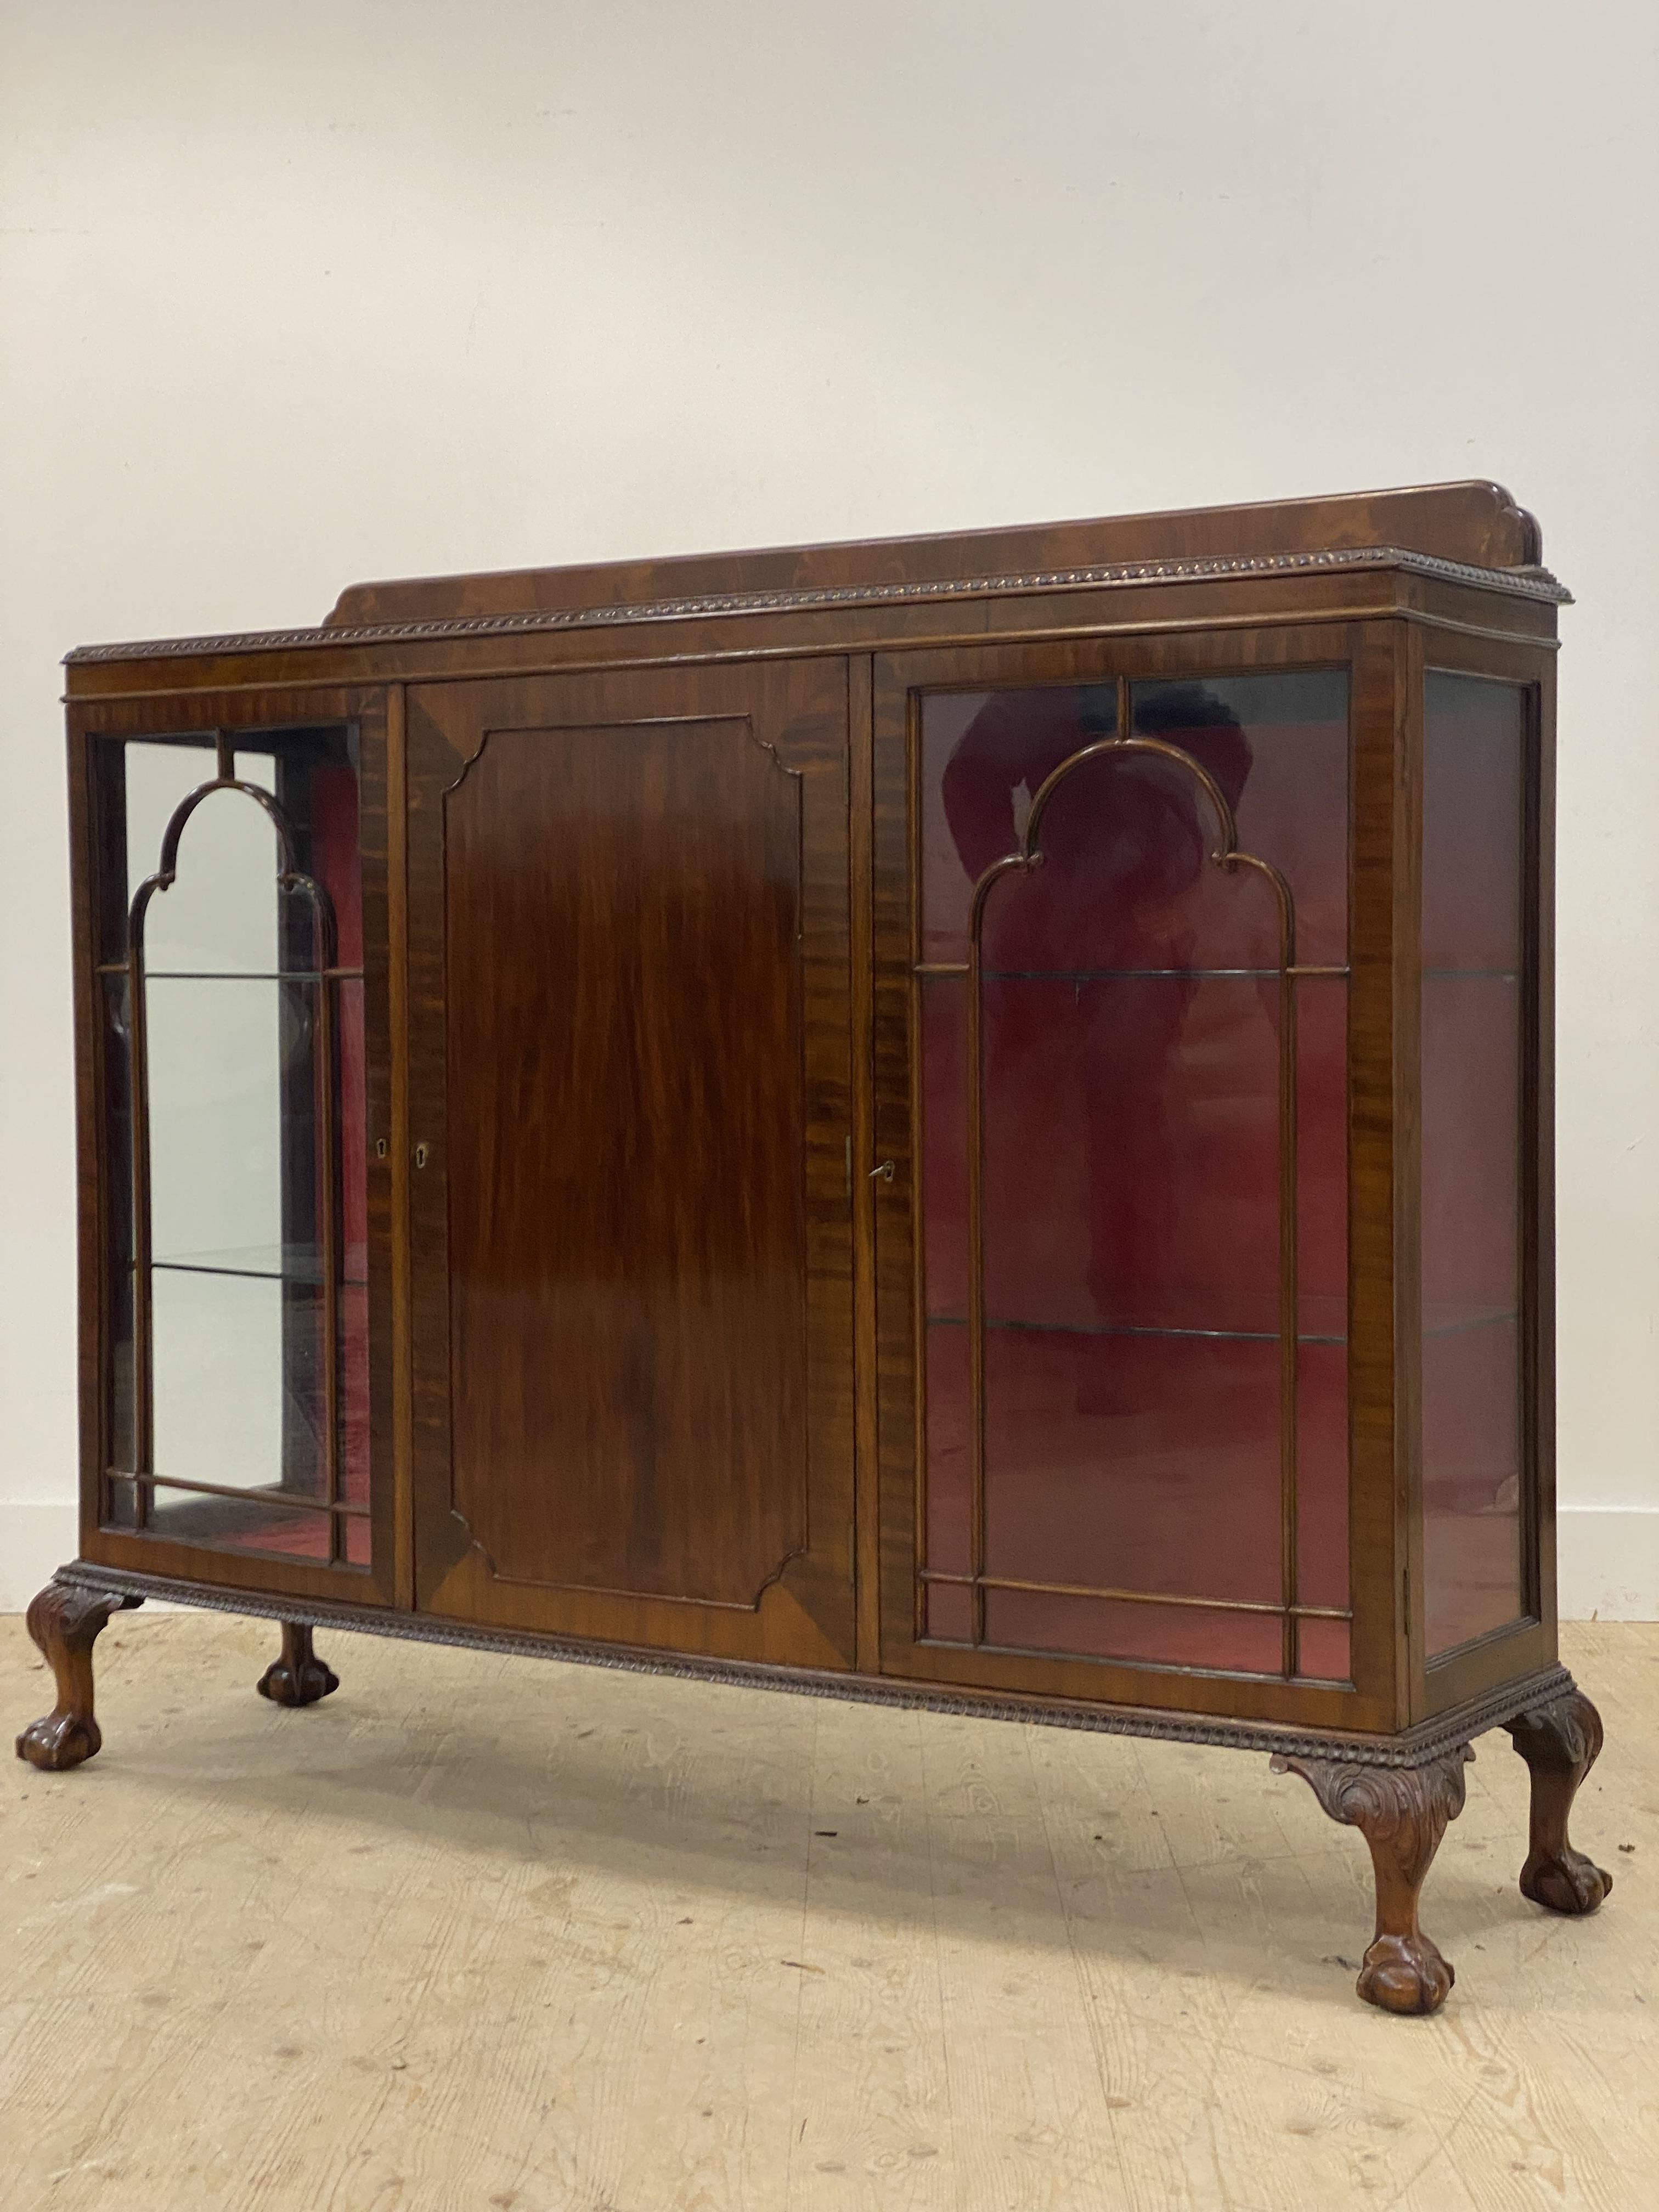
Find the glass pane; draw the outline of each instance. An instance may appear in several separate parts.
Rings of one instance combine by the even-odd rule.
[[[290,1456],[289,1386],[284,1373],[285,1289],[279,1280],[180,1273],[156,1267],[153,1285],[155,1472],[163,1475],[243,1489],[281,1483]],[[315,1452],[292,1455],[301,1487],[317,1494]],[[315,1374],[314,1348],[295,1420],[315,1425],[309,1385]]]
[[[1426,1648],[1432,1655],[1517,1619],[1522,1612],[1519,1516],[1519,1333],[1512,1317],[1425,1334],[1423,1358]]]
[[[987,1304],[993,1321],[1066,1327],[1277,1333],[1279,1289],[1278,979],[1158,977],[1102,980],[986,977],[982,988]]]
[[[364,984],[360,981],[342,981],[335,989],[335,1020],[337,1031],[338,1124],[345,1137],[339,1146],[341,1268],[345,1280],[364,1285],[368,1279],[367,1145],[363,1139],[367,1121]]]
[[[1523,698],[1516,687],[1431,671],[1425,682],[1423,862],[1422,1168],[1423,1443],[1427,1649],[1432,1655],[1509,1623],[1522,1614],[1520,1276],[1523,923]]]
[[[963,1318],[966,1314],[968,1267],[965,1054],[967,986],[964,977],[924,977],[921,988],[922,1115],[922,1231],[928,1312]]]
[[[164,974],[146,978],[146,1004],[149,1107],[152,1245],[159,1261],[253,1273],[280,1273],[283,1261],[282,1152],[284,1089],[307,1071],[318,986],[283,984],[252,976],[180,979]]]
[[[1138,684],[1133,691],[1134,732],[1178,745],[1211,769],[1233,805],[1241,848],[1271,860],[1287,878],[1296,905],[1298,959],[1307,964],[1342,965],[1347,957],[1348,868],[1348,703],[1346,671],[1328,670]],[[1216,895],[1222,879],[1210,870],[1199,881],[1215,916],[1212,939],[1243,921],[1242,911],[1226,916]]]
[[[233,792],[221,791],[204,800],[180,840],[177,883],[151,901],[145,924],[146,964],[152,974],[274,972],[278,965],[274,826],[258,805]],[[190,793],[215,777],[215,752],[210,743],[135,742],[125,746],[127,897],[160,866],[162,839],[175,809]],[[272,758],[243,752],[234,761],[239,779],[270,791],[275,778]]]
[[[1016,848],[1034,793],[1052,770],[1085,744],[1115,730],[1116,687],[1109,684],[982,693],[929,695],[924,702],[921,788],[923,881],[921,959],[927,962],[966,957],[969,908],[973,886],[987,866]]]
[[[100,847],[125,879],[103,887],[104,909],[137,897],[131,929],[142,932],[143,1002],[135,1010],[126,973],[106,973],[105,1078],[112,1240],[112,1441],[116,1468],[153,1470],[146,1522],[153,1533],[196,1542],[327,1559],[333,1516],[284,1504],[294,1498],[368,1503],[366,1075],[356,759],[346,732],[301,731],[236,741],[234,775],[270,794],[270,805],[219,783],[212,743],[143,741],[100,750]],[[135,1081],[149,1141],[137,1183],[131,1145]],[[336,1550],[365,1565],[367,1536],[343,1522]],[[144,889],[159,870],[170,830],[177,849],[172,881]],[[134,1486],[115,1483],[112,1510],[133,1515]],[[102,941],[119,957],[129,930],[106,921]],[[151,1352],[147,1372],[134,1364],[147,1309]],[[144,1050],[134,1063],[134,1012],[141,1016]],[[220,1498],[177,1483],[248,1494]]]
[[[1279,1376],[1277,1344],[1208,1337],[1103,1335],[1060,1331],[993,1328],[987,1349],[987,1547],[991,1572],[999,1577],[1276,1603],[1279,1580]]]
[[[1181,760],[1127,748],[1070,768],[1041,817],[1041,866],[999,876],[981,909],[980,1036],[985,1311],[986,1571],[988,1577],[1278,1604],[1280,1597],[1280,938],[1278,900],[1260,871],[1214,866],[1219,822],[1203,780]],[[1241,845],[1285,871],[1297,903],[1300,961],[1343,969],[1347,943],[1346,678],[1323,672],[1134,687],[1134,730],[1198,763],[1236,811]],[[1346,983],[1342,972],[1297,982],[1300,1601],[1343,1610],[1347,1604]],[[995,860],[1018,848],[1036,793],[1072,755],[1115,731],[1112,686],[1062,686],[924,698],[921,731],[922,963],[967,961],[975,883]],[[924,975],[920,986],[922,1237],[927,1328],[927,1565],[936,1571],[969,1572],[973,1427],[969,1318],[968,978]],[[1032,1648],[1278,1672],[1283,1655],[1279,1618],[987,1589],[986,1636]],[[929,1633],[962,1640],[973,1633],[969,1592],[935,1583],[926,1598]],[[1347,1632],[1340,1621],[1304,1631],[1303,1669],[1345,1679]]]
[[[1349,1622],[1314,1619],[1301,1623],[1299,1656],[1302,1676],[1324,1681],[1346,1682],[1352,1679],[1351,1635]]]
[[[1281,1662],[1281,1628],[1277,1616],[1048,1596],[993,1590],[987,1598],[987,1642],[1015,1649],[1101,1657],[1182,1668],[1279,1674]]]
[[[1298,1296],[1302,1333],[1323,1340],[1346,1340],[1348,1307],[1347,985],[1342,978],[1304,980],[1297,986]]]
[[[210,1548],[324,1563],[327,1560],[328,1516],[286,1505],[280,1493],[256,1492],[233,1499],[173,1491],[155,1486],[146,1525],[149,1532],[172,1541],[201,1545]],[[137,1528],[134,1481],[129,1477],[112,1478],[106,1525],[125,1532]],[[368,1522],[360,1519],[345,1522],[348,1559],[353,1564],[368,1565]]]
[[[233,1500],[170,1491],[159,1486],[153,1491],[148,1526],[151,1533],[166,1540],[206,1545],[215,1549],[262,1553],[322,1564],[329,1559],[329,1516],[284,1508],[280,1493],[259,1493]]]
[[[1348,1384],[1346,1345],[1304,1341],[1298,1348],[1298,1439],[1297,1498],[1298,1595],[1304,1605],[1343,1610],[1349,1605]],[[1346,1680],[1349,1673],[1349,1634],[1346,1622],[1303,1620],[1299,1632],[1299,1667],[1304,1676]]]
[[[279,1498],[261,1496],[243,1500],[197,1498],[158,1487],[153,1492],[149,1528],[164,1540],[203,1544],[217,1550],[266,1554],[322,1565],[329,1559],[329,1516],[283,1509]]]

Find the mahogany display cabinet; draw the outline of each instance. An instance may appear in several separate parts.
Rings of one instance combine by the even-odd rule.
[[[1532,519],[1493,485],[1463,485],[956,536],[354,587],[319,629],[81,649],[67,663],[79,1085],[82,1548],[29,1610],[58,1698],[17,1747],[40,1766],[70,1767],[97,1752],[91,1648],[112,1612],[153,1595],[270,1617],[283,1642],[260,1689],[298,1706],[337,1688],[313,1633],[349,1628],[1269,1753],[1370,1844],[1378,1909],[1359,1993],[1395,2011],[1433,2010],[1453,1973],[1418,1922],[1418,1896],[1480,1731],[1506,1727],[1533,1776],[1526,1897],[1583,1914],[1611,1884],[1567,1839],[1568,1806],[1601,1745],[1599,1718],[1557,1661],[1554,1587],[1551,949],[1555,583]]]

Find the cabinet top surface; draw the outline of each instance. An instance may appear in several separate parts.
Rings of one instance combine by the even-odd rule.
[[[347,587],[316,629],[82,647],[68,655],[68,664],[353,643],[784,609],[1060,588],[1103,582],[1179,583],[1214,577],[1274,576],[1319,569],[1390,565],[1466,577],[1532,599],[1563,604],[1571,597],[1543,566],[1538,523],[1497,483],[1474,482],[951,533],[363,583]]]

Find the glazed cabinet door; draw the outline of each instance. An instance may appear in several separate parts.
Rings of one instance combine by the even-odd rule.
[[[876,1195],[883,1662],[888,1671],[995,1688],[1364,1726],[1383,1707],[1392,1657],[1387,1212],[1382,1275],[1353,1295],[1350,1247],[1350,1136],[1378,1125],[1364,1088],[1388,1097],[1390,988],[1386,935],[1355,957],[1364,896],[1388,922],[1391,709],[1386,656],[1370,697],[1357,695],[1352,632],[1327,630],[950,650],[878,658],[873,672],[877,1155],[895,1164]],[[1350,840],[1357,793],[1382,793],[1370,860]]]
[[[623,671],[413,688],[408,696],[414,1427],[418,1604],[452,1619],[737,1658],[839,1668],[853,1656],[847,673],[840,659],[725,668]]]
[[[71,713],[82,1183],[83,1553],[93,1559],[169,1577],[374,1604],[392,1598],[389,1176],[384,1150],[388,1065],[384,696],[333,690],[298,696],[240,694],[87,703]]]

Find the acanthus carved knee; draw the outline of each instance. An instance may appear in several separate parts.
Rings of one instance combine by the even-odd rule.
[[[16,1755],[41,1769],[63,1771],[83,1763],[99,1752],[103,1739],[94,1713],[93,1645],[113,1613],[141,1604],[139,1598],[54,1582],[38,1593],[25,1616],[28,1633],[53,1671],[58,1698],[52,1711],[32,1723],[16,1739]]]
[[[1449,1820],[1463,1809],[1466,1790],[1465,1767],[1474,1753],[1465,1743],[1420,1765],[1404,1767],[1286,1754],[1274,1756],[1273,1771],[1296,1772],[1308,1782],[1329,1817],[1360,1829],[1370,1850],[1376,1878],[1376,1935],[1364,1958],[1357,1987],[1361,1998],[1393,2012],[1428,2014],[1440,2008],[1455,1981],[1455,1970],[1419,1925],[1418,1905],[1422,1884]]]

